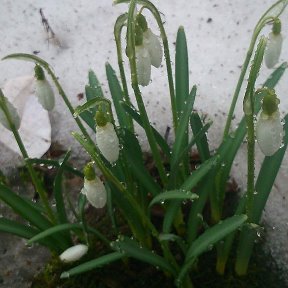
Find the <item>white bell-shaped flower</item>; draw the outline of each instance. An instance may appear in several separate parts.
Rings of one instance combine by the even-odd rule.
[[[17,110],[9,101],[3,94],[1,90],[0,91],[0,122],[3,126],[9,130],[11,130],[11,128],[9,122],[5,113],[4,112],[4,106],[5,104],[7,111],[8,109],[9,116],[12,122],[17,130],[21,127],[20,126],[21,121],[18,113]]]
[[[161,64],[163,55],[161,44],[158,36],[157,36],[152,32],[150,28],[147,29],[147,30],[143,32],[143,41],[144,45],[148,51],[150,56],[151,64],[152,65],[157,68],[159,68]]]
[[[97,146],[102,154],[111,164],[117,161],[119,156],[119,140],[113,125],[111,122],[106,122],[106,124],[102,126],[98,125],[96,127],[96,142]]]
[[[264,155],[268,156],[272,156],[281,146],[284,132],[282,123],[281,123],[279,110],[276,110],[272,115],[268,115],[264,113],[264,111],[261,112],[256,125],[256,137],[260,148]]]
[[[138,81],[139,85],[143,86],[147,86],[150,82],[151,76],[151,62],[150,55],[146,46],[142,44],[143,45],[136,46],[135,48],[136,64]]]
[[[95,176],[95,179],[92,180],[84,179],[84,186],[81,191],[82,194],[84,194],[91,205],[96,208],[102,208],[106,205],[107,199],[107,195],[105,187],[103,183],[99,178],[100,177]]]
[[[53,90],[49,82],[45,79],[43,80],[36,80],[35,89],[36,95],[40,104],[41,104],[44,109],[50,111],[54,108],[55,104],[55,99]]]
[[[265,53],[265,63],[267,67],[267,68],[271,69],[272,68],[278,63],[282,48],[283,37],[282,37],[281,33],[277,34],[277,35],[272,32],[269,34],[268,41]]]
[[[59,257],[62,262],[67,263],[75,262],[76,261],[83,257],[87,252],[88,250],[88,246],[83,244],[79,244],[74,246],[73,246],[65,250]]]

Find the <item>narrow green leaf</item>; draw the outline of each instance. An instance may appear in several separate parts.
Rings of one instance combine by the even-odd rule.
[[[3,232],[8,233],[19,236],[19,237],[24,238],[30,238],[34,236],[35,234],[39,233],[39,230],[37,230],[29,226],[21,224],[15,221],[0,217],[0,231]]]
[[[105,98],[102,90],[101,85],[96,75],[93,70],[89,70],[88,75],[89,85],[93,90],[93,96],[91,95],[86,95],[88,101],[95,97]]]
[[[109,254],[108,254],[95,259],[84,263],[77,266],[69,270],[62,273],[60,277],[61,279],[70,277],[78,274],[82,274],[86,272],[97,268],[101,268],[103,266],[121,259],[127,256],[125,255],[127,254],[120,252],[114,252]]]
[[[89,100],[85,103],[84,104],[79,106],[75,108],[74,117],[78,117],[79,115],[80,114],[87,110],[91,109],[91,108],[101,104],[104,103],[110,107],[111,105],[111,101],[106,98],[102,98],[98,97],[97,98],[93,98]]]
[[[126,237],[120,237],[122,238],[117,240],[111,243],[111,247],[114,249],[118,251],[122,251],[128,256],[139,260],[143,262],[145,262],[153,266],[158,267],[163,270],[172,274],[173,275],[175,275],[175,272],[173,268],[169,262],[168,262],[162,257],[141,246],[135,241]]]
[[[185,181],[182,185],[180,189],[186,190],[190,190],[194,188],[199,182],[202,179],[207,175],[211,168],[216,165],[217,161],[218,161],[220,156],[216,155],[215,156],[206,161],[206,162],[202,164],[194,171],[192,173]],[[175,217],[177,213],[180,208],[182,202],[180,201],[176,201],[174,202],[169,205],[165,214],[163,225],[163,232],[168,234],[170,230]]]
[[[29,239],[27,243],[30,244],[38,241],[48,237],[54,234],[66,231],[80,230],[83,229],[82,225],[80,224],[73,224],[68,223],[64,224],[56,225],[50,228],[45,230],[46,231],[41,232]]]
[[[187,157],[187,154],[193,146],[208,130],[212,124],[212,122],[208,123],[204,125],[199,132],[190,139],[187,147],[181,151],[176,162],[174,164],[170,169],[170,175],[169,180],[168,187],[171,187],[173,184],[177,175],[178,169],[179,171],[179,166],[184,157]]]
[[[171,151],[169,146],[165,140],[154,127],[151,126],[155,139],[157,142],[162,151],[169,160],[170,158],[170,151]],[[131,106],[126,103],[123,102],[122,105],[125,110],[140,126],[144,128],[142,120],[139,114],[136,110],[135,107]]]
[[[187,252],[184,265],[182,267],[176,281],[177,285],[179,285],[185,275],[186,275],[196,259],[203,253],[211,248],[215,244],[226,236],[240,227],[247,219],[247,215],[235,215],[220,222],[214,226],[208,229],[193,242],[192,243]]]
[[[182,189],[189,190],[195,187],[196,184],[209,172],[212,167],[216,165],[220,158],[219,155],[216,155],[206,161],[202,164],[194,171],[192,173],[185,181],[181,187]]]
[[[195,102],[196,90],[196,86],[193,86],[193,87],[190,93],[189,97],[187,97],[187,102],[185,99],[185,105],[182,110],[183,114],[180,115],[182,115],[179,122],[179,126],[176,133],[175,140],[172,150],[171,161],[171,166],[174,166],[177,161],[182,149],[183,149],[187,146],[188,142],[188,127],[189,119],[193,108],[194,100]]]
[[[199,155],[202,162],[204,162],[208,159],[210,158],[210,153],[208,141],[206,134],[202,134],[202,137],[197,137],[196,139],[196,144]],[[190,124],[193,134],[193,135],[197,135],[203,129],[203,125],[199,115],[197,112],[193,112],[191,115],[190,120]]]
[[[187,190],[178,189],[178,190],[165,191],[165,192],[159,194],[153,198],[149,205],[149,207],[150,207],[156,203],[163,202],[167,200],[177,199],[178,200],[190,200],[192,201],[199,198],[199,196],[198,195]]]
[[[131,171],[142,185],[146,188],[147,191],[151,192],[154,196],[158,194],[161,190],[160,186],[156,183],[154,179],[148,172],[143,162],[143,158],[141,148],[137,139],[135,135],[128,130],[125,130],[123,137],[123,153],[127,160],[131,168]]]
[[[189,70],[188,55],[186,38],[184,29],[181,25],[178,30],[177,34],[176,45],[175,68],[175,80],[176,96],[176,100],[177,114],[179,118],[185,109],[185,102],[188,97],[189,93]]]
[[[68,151],[65,156],[58,170],[54,183],[54,196],[56,204],[56,208],[58,220],[59,223],[67,223],[68,221],[67,217],[66,212],[63,195],[63,180],[64,166],[67,162],[70,156],[71,152],[72,151]]]
[[[0,199],[2,200],[15,211],[15,212],[28,221],[33,225],[38,228],[42,230],[49,228],[52,225],[50,221],[45,217],[31,204],[27,200],[23,200],[22,197],[13,192],[12,190],[1,183],[0,184]]]
[[[12,234],[18,236],[22,238],[28,239],[39,233],[39,230],[33,228],[29,226],[19,223],[15,221],[4,218],[0,218],[0,231],[4,233],[7,233]],[[45,240],[43,241],[39,241],[40,244],[54,250],[57,250],[57,246],[55,246],[55,242],[53,241]]]
[[[125,101],[122,89],[118,80],[115,72],[109,63],[106,63],[106,73],[110,91],[117,116],[119,123],[122,128],[127,128],[128,130],[131,126],[132,121],[126,113],[121,104],[124,100]]]

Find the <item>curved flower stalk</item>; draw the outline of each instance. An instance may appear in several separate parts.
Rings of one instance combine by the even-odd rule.
[[[20,117],[18,113],[16,108],[14,107],[12,103],[10,103],[8,99],[4,96],[1,90],[0,91],[0,123],[7,129],[11,131],[12,131],[11,123],[12,124],[13,124],[17,130],[20,128],[20,124],[21,122]]]
[[[76,261],[83,257],[87,252],[88,250],[88,246],[83,244],[79,244],[74,246],[73,246],[65,250],[59,257],[62,262],[67,263],[75,262]]]
[[[280,54],[281,54],[283,38],[281,32],[281,23],[279,18],[277,18],[274,22],[272,31],[269,35],[268,37],[268,41],[265,56],[265,63],[267,67],[267,68],[271,69],[272,68],[276,65],[279,60]]]
[[[280,115],[278,105],[280,102],[273,90],[272,90],[263,98],[262,109],[256,125],[256,138],[258,143],[261,150],[265,156],[272,156],[281,146],[284,132],[283,130],[283,126],[280,119]]]
[[[111,164],[116,162],[118,160],[119,156],[119,140],[113,125],[111,122],[108,122],[103,112],[98,111],[96,114],[96,142],[97,146],[102,154]]]
[[[35,71],[36,85],[35,87],[36,95],[40,104],[41,104],[44,109],[49,111],[53,109],[55,105],[55,100],[54,93],[50,84],[45,77],[44,71],[43,70],[40,65],[36,65],[35,67]]]
[[[84,171],[84,176],[85,174],[84,182],[84,186],[81,191],[82,194],[84,194],[91,205],[96,208],[102,208],[106,205],[107,199],[107,195],[105,187],[102,181],[96,175],[93,165],[93,163],[89,163],[85,166]]]

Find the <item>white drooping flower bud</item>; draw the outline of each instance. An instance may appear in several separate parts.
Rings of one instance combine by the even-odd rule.
[[[276,65],[279,60],[280,54],[281,54],[283,38],[281,32],[281,23],[280,19],[276,18],[274,21],[272,31],[269,35],[268,37],[268,41],[265,53],[265,63],[267,67],[267,68],[271,69],[272,68]]]
[[[84,182],[84,186],[81,191],[82,194],[84,194],[91,205],[96,208],[102,208],[106,205],[107,199],[107,195],[105,187],[102,181],[95,174],[95,179],[91,180],[87,180],[85,176]]]
[[[96,128],[96,142],[97,146],[102,154],[111,164],[117,161],[119,157],[119,140],[113,125],[111,122],[106,122],[106,124],[104,125],[97,125]]]
[[[138,81],[139,85],[143,86],[147,86],[150,82],[151,76],[151,62],[150,55],[146,47],[147,46],[141,45],[135,47],[136,61],[137,73]]]
[[[54,93],[50,84],[46,79],[42,80],[36,80],[35,91],[39,102],[44,109],[49,111],[53,109],[55,105],[55,100]]]
[[[48,81],[46,80],[44,71],[40,65],[36,65],[34,69],[35,73],[36,82],[35,87],[36,96],[37,96],[39,102],[44,109],[49,111],[53,109],[55,105],[55,99],[53,90]]]
[[[88,247],[86,245],[82,244],[78,244],[78,245],[73,246],[65,250],[59,257],[62,262],[67,263],[75,262],[76,261],[83,257],[87,252],[88,251]]]
[[[265,156],[272,156],[281,146],[284,132],[282,122],[281,124],[279,109],[271,115],[265,114],[264,111],[261,112],[256,125],[256,135],[257,141],[261,150]]]
[[[152,32],[150,28],[149,28],[144,32],[143,33],[143,41],[144,45],[148,51],[150,56],[151,64],[152,65],[157,68],[159,68],[161,64],[163,55],[161,44],[158,36],[157,36]]]
[[[267,67],[267,68],[271,69],[272,68],[276,65],[279,60],[280,55],[281,53],[283,38],[281,34],[276,35],[272,32],[269,34],[267,46],[265,54],[265,63]]]
[[[20,126],[21,121],[18,113],[17,110],[8,100],[3,94],[1,90],[0,91],[0,122],[3,126],[9,130],[11,130],[11,128],[9,122],[5,113],[4,114],[4,109],[6,108],[9,115],[11,121],[14,125],[17,130],[21,127]]]
[[[96,208],[103,208],[105,205],[107,201],[107,196],[105,187],[103,183],[96,174],[95,171],[93,162],[86,164],[83,171],[84,175],[84,186],[81,191],[81,193],[85,195],[90,204]]]

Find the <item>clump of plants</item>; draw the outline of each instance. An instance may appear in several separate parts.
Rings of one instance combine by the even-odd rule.
[[[279,109],[280,102],[274,89],[287,67],[286,62],[277,67],[261,88],[255,84],[265,58],[266,67],[273,68],[278,63],[282,42],[280,17],[288,2],[283,0],[277,2],[267,10],[256,25],[234,94],[228,115],[222,141],[218,148],[211,153],[206,134],[212,123],[206,122],[193,107],[198,87],[189,85],[187,42],[183,27],[179,27],[176,43],[175,70],[173,74],[169,47],[164,26],[158,9],[148,0],[116,0],[114,4],[129,3],[128,11],[117,18],[114,31],[120,75],[120,82],[113,68],[107,63],[106,72],[112,100],[105,98],[99,82],[93,71],[88,72],[89,84],[85,87],[86,103],[74,108],[49,64],[35,55],[13,54],[6,56],[5,60],[11,59],[32,61],[35,65],[35,80],[36,94],[41,105],[49,111],[54,108],[54,95],[49,82],[54,84],[79,128],[72,135],[89,155],[91,159],[81,172],[69,166],[70,151],[60,160],[30,158],[18,132],[22,121],[16,109],[0,91],[0,122],[13,133],[21,151],[26,166],[40,199],[36,202],[15,193],[2,181],[0,185],[0,199],[24,219],[23,223],[0,217],[0,230],[28,239],[28,244],[37,243],[50,249],[64,265],[61,278],[67,278],[90,271],[120,260],[126,263],[131,258],[141,261],[157,269],[177,287],[195,287],[193,280],[197,275],[197,266],[206,251],[216,251],[215,270],[224,276],[228,259],[237,276],[249,274],[249,264],[262,213],[287,147],[288,139],[286,115],[281,121]],[[174,143],[169,146],[165,138],[151,124],[142,98],[141,87],[150,84],[152,66],[158,68],[165,59],[173,123]],[[223,212],[226,186],[235,156],[245,138],[247,139],[247,186],[233,213],[228,216]],[[98,209],[103,208],[107,210],[109,228],[113,232],[106,234],[87,222],[85,210],[86,204]],[[67,171],[83,178],[83,185],[77,203],[72,203],[62,189],[62,180]],[[46,188],[33,166],[38,163],[57,167],[58,171],[54,183],[53,199],[49,199]],[[144,156],[134,131],[134,123],[138,123],[145,132],[157,173],[157,177],[144,165]],[[240,97],[243,102],[243,118],[235,130],[231,131],[232,117],[245,77],[248,77],[245,94]],[[258,175],[254,173],[256,140],[265,157]],[[190,160],[192,147],[196,147],[202,164],[192,167]],[[103,243],[108,253],[100,255],[95,248],[95,239]],[[266,24],[272,24],[272,32],[267,36],[259,36]],[[151,20],[156,22],[160,30],[160,36],[155,36],[157,32],[149,28]],[[123,61],[129,60],[130,72],[125,71]],[[155,217],[155,208],[161,211],[160,219]],[[232,264],[229,258],[231,253],[236,256]],[[136,108],[130,100],[133,96],[136,100]],[[151,14],[149,18],[142,13],[147,10]],[[95,137],[91,137],[90,128],[95,132]],[[133,92],[129,93],[128,85],[132,86]],[[122,229],[123,222],[128,229]],[[112,104],[116,113],[112,113]],[[128,74],[132,81],[127,81]]]

